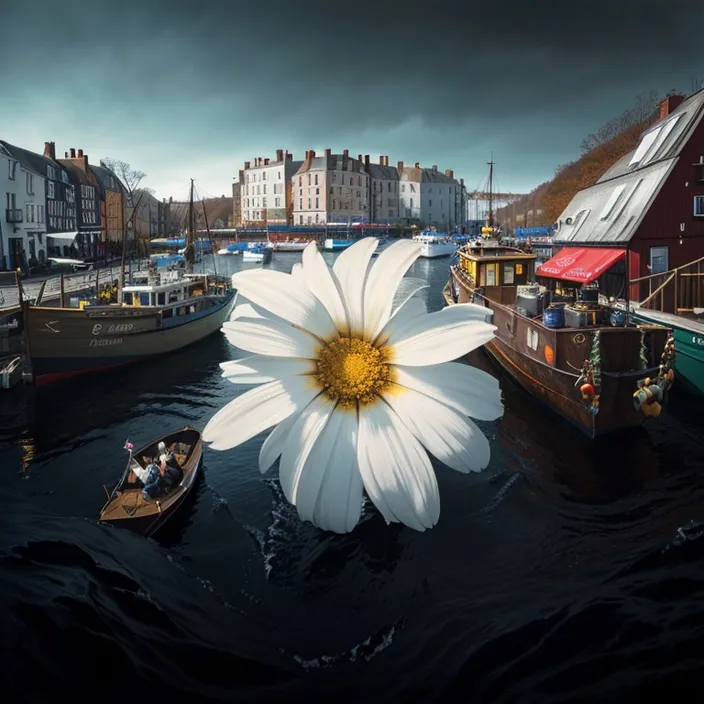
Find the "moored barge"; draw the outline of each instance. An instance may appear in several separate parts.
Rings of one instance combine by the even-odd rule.
[[[448,304],[472,302],[491,309],[491,322],[497,326],[496,337],[483,347],[493,360],[527,391],[565,418],[591,438],[641,424],[646,417],[658,415],[672,380],[673,350],[669,331],[664,325],[634,325],[622,311],[612,310],[599,303],[598,288],[590,283],[599,277],[598,270],[579,287],[564,281],[562,290],[552,282],[552,288],[534,283],[536,255],[507,247],[487,249],[468,245],[460,249],[450,268],[450,280],[443,293]]]

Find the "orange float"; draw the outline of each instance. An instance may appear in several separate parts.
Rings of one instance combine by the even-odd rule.
[[[546,362],[550,365],[554,365],[554,352],[553,348],[549,345],[545,345],[544,350],[544,355]]]

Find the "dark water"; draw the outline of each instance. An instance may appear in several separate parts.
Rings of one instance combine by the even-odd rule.
[[[94,523],[105,492],[122,470],[125,438],[139,446],[167,429],[189,424],[199,427],[239,390],[219,377],[218,363],[235,352],[219,335],[175,356],[111,374],[27,393],[26,389],[0,395],[0,595],[1,691],[10,702],[70,700],[141,701],[157,694],[175,701],[365,701],[618,702],[666,693],[675,701],[698,692],[704,681],[700,664],[704,619],[704,449],[702,403],[678,396],[666,414],[641,432],[607,441],[594,450],[578,435],[502,378],[507,413],[501,421],[481,424],[492,441],[493,459],[487,471],[470,477],[437,467],[443,507],[439,526],[424,534],[385,524],[371,506],[352,535],[336,537],[301,523],[283,498],[273,474],[261,477],[255,464],[262,436],[229,453],[206,451],[204,476],[191,509],[157,542]],[[430,280],[429,305],[438,308],[448,261],[418,262],[410,274]],[[300,256],[282,253],[273,264],[285,270]],[[492,369],[480,354],[474,363]]]

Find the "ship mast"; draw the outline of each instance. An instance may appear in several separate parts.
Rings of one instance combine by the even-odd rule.
[[[194,182],[192,178],[191,180],[188,219],[188,228],[187,233],[185,253],[186,273],[193,273],[194,253]]]
[[[488,219],[487,226],[491,228],[493,225],[493,169],[494,165],[493,158],[493,154],[492,154],[490,162],[488,162],[489,168],[489,200]]]

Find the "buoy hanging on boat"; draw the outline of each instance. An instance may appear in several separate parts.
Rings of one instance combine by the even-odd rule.
[[[638,389],[633,395],[634,407],[648,417],[659,417],[666,394],[671,387],[674,381],[675,346],[673,337],[669,337],[666,342],[664,350],[661,356],[662,362],[659,367],[658,375],[655,379],[647,378],[638,381]]]

